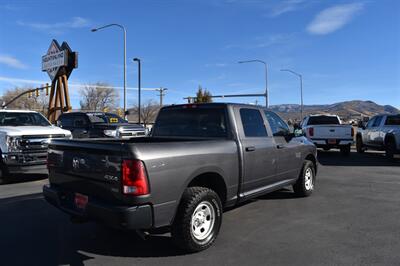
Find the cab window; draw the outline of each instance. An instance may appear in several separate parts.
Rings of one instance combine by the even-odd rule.
[[[259,110],[255,109],[246,108],[242,108],[241,110],[240,108],[240,115],[244,133],[246,138],[247,137],[265,137],[267,136],[267,132],[264,123],[264,121]]]

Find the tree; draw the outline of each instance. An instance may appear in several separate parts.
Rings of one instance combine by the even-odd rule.
[[[105,83],[97,83],[93,84],[89,84],[84,87],[80,93],[83,99],[79,102],[82,110],[98,111],[102,111],[106,108],[110,110],[115,108],[119,99],[119,95],[115,88],[112,87]]]
[[[148,100],[148,101],[141,105],[141,122],[144,124],[153,123],[155,120],[160,108],[159,104],[157,103],[153,100]],[[129,110],[129,113],[128,120],[137,122],[138,120],[138,107],[137,105],[135,106]]]
[[[195,103],[211,103],[212,101],[212,96],[210,92],[205,88],[203,89],[200,85],[196,94],[196,98],[194,100]]]
[[[6,107],[9,109],[25,109],[37,111],[42,112],[46,116],[48,105],[48,96],[46,96],[44,91],[40,91],[40,93],[38,97],[35,96],[35,93],[33,93],[32,97],[28,98],[28,94],[22,96],[11,104]],[[22,93],[29,90],[34,89],[33,87],[28,87],[20,88],[16,87],[16,88],[11,90],[7,90],[1,98],[1,104],[5,104],[9,102],[17,96]]]

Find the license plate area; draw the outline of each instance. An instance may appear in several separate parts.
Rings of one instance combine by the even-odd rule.
[[[74,200],[76,208],[81,210],[85,210],[86,207],[88,202],[88,196],[79,193],[75,193]]]
[[[328,144],[336,144],[337,142],[337,140],[335,139],[328,139]]]

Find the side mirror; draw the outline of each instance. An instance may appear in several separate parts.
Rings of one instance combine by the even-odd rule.
[[[298,128],[294,130],[294,135],[295,137],[299,137],[304,136],[304,133],[302,129]]]
[[[363,121],[358,121],[357,126],[360,128],[365,129],[365,123],[364,125]]]

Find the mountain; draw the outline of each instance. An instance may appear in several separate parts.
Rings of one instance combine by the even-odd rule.
[[[335,114],[339,115],[342,119],[346,120],[355,119],[363,117],[370,117],[377,114],[384,113],[395,114],[400,113],[400,110],[390,105],[379,105],[372,101],[352,100],[354,101],[348,101],[331,104],[323,105],[303,105],[303,111],[304,115],[313,114],[317,114],[321,113],[326,114]],[[296,104],[283,104],[279,105],[273,105],[269,108],[278,113],[286,119],[300,119],[300,105]]]

